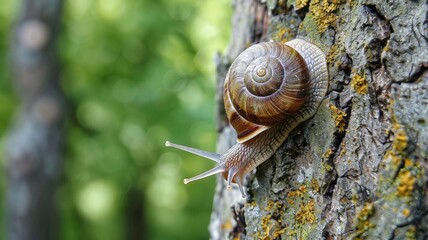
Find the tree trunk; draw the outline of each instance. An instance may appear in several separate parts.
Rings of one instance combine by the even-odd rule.
[[[283,42],[299,37],[318,45],[326,53],[330,76],[328,93],[314,117],[299,125],[272,157],[257,168],[256,172],[246,179],[247,199],[242,199],[237,187],[228,192],[222,177],[218,178],[210,229],[212,239],[370,239],[428,239],[428,170],[428,28],[427,21],[428,3],[424,1],[373,1],[318,0],[274,1],[234,0],[233,32],[229,52],[217,60],[218,71],[218,152],[225,152],[235,141],[236,135],[225,117],[222,99],[222,88],[227,69],[240,52],[254,43],[271,40]]]
[[[7,233],[7,239],[15,239],[20,240],[31,239],[40,240],[58,238],[57,225],[58,220],[56,215],[55,200],[56,187],[61,173],[61,164],[63,115],[63,96],[59,88],[59,69],[55,49],[55,42],[62,4],[60,0],[24,0],[22,4],[20,15],[13,32],[11,48],[11,70],[14,83],[21,101],[18,119],[8,138],[7,155],[7,175],[8,179],[6,211]]]

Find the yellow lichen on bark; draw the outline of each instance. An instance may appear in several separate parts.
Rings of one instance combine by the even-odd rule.
[[[408,217],[410,214],[410,210],[407,208],[406,208],[402,210],[402,214],[406,217]]]
[[[363,74],[359,74],[357,73],[355,74],[354,74],[351,80],[351,88],[357,93],[362,95],[367,93],[368,91],[368,83]]]
[[[341,52],[341,50],[337,44],[333,44],[330,48],[327,54],[326,59],[327,63],[330,64],[334,62],[338,57]],[[337,63],[336,66],[340,65],[341,64]]]
[[[298,190],[290,191],[287,195],[287,197],[303,197],[304,195],[305,192],[306,194],[306,187],[307,186],[304,185],[300,186]]]
[[[314,223],[316,219],[316,217],[314,213],[315,209],[315,200],[311,200],[306,204],[301,204],[301,208],[299,212],[297,212],[296,216],[296,220],[299,224]]]
[[[412,175],[412,174],[409,170],[405,169],[401,171],[400,172],[398,176],[399,182],[397,188],[397,196],[410,196],[412,193],[414,189],[414,186],[416,182],[416,177]]]
[[[393,129],[394,137],[392,143],[392,148],[385,153],[384,158],[385,160],[390,159],[391,163],[395,165],[395,166],[399,166],[403,161],[407,160],[411,162],[411,160],[407,158],[404,157],[406,157],[405,150],[407,148],[408,142],[408,138],[406,132],[401,126],[400,124],[396,123],[394,123],[392,129]],[[394,119],[393,117],[393,121],[395,121]]]
[[[338,16],[334,13],[337,9],[339,5],[344,1],[340,0],[332,0],[330,1],[326,0],[315,0],[310,3],[310,12],[312,15],[314,20],[317,25],[317,29],[319,33],[324,33],[327,29],[329,26],[333,26],[335,25],[338,18]]]
[[[374,212],[374,207],[372,203],[365,203],[365,204],[361,211],[358,213],[357,218],[358,220],[363,221],[368,220],[370,216],[372,216]]]
[[[338,128],[340,132],[343,132],[345,129],[345,118],[347,115],[344,111],[338,108],[334,105],[330,105],[329,107],[332,113],[333,119],[334,117],[336,127]]]
[[[313,187],[314,191],[319,192],[320,186],[318,181],[316,180],[318,179],[313,178],[311,181],[312,189]]]
[[[415,240],[417,239],[416,234],[417,229],[416,228],[415,226],[410,226],[407,231],[406,234],[405,239],[408,240]]]
[[[295,4],[296,10],[299,10],[307,6],[309,2],[309,0],[296,0]]]
[[[233,225],[231,221],[230,220],[229,218],[228,220],[226,220],[223,224],[222,222],[221,227],[222,229],[231,230],[233,227]]]
[[[286,232],[286,227],[285,229],[282,225],[281,216],[279,219],[271,217],[274,215],[282,215],[284,211],[283,210],[283,203],[278,201],[277,202],[271,201],[270,200],[264,210],[270,212],[263,217],[262,217],[260,225],[261,225],[262,231],[261,231],[256,235],[257,239],[263,239],[265,240],[276,239]]]
[[[288,28],[281,28],[277,30],[275,34],[273,34],[272,38],[273,40],[278,42],[285,43],[289,41],[290,39],[290,38],[294,37],[292,30]]]
[[[333,150],[330,148],[328,148],[324,154],[321,156],[326,159],[330,157],[333,153]]]
[[[395,135],[394,137],[393,144],[393,148],[400,153],[404,151],[407,146],[408,139],[407,135],[405,131],[399,124],[396,124],[393,126]]]
[[[360,212],[357,213],[357,220],[356,231],[357,235],[360,235],[369,229],[374,227],[376,225],[375,224],[370,222],[369,219],[374,213],[375,209],[373,203],[365,203],[364,207],[362,208]],[[361,239],[357,237],[356,237],[353,239]]]

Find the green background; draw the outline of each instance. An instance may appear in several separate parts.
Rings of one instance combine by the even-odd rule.
[[[57,48],[61,63],[61,85],[68,99],[65,132],[64,176],[57,194],[57,202],[60,209],[61,239],[128,239],[130,225],[137,225],[148,239],[207,239],[215,177],[186,185],[181,180],[195,175],[214,167],[212,162],[163,146],[166,140],[211,151],[215,150],[216,135],[214,122],[215,116],[214,96],[215,76],[213,60],[216,51],[225,52],[229,38],[231,21],[231,3],[226,0],[207,0],[203,1],[183,0],[165,1],[135,0],[71,0],[65,2]],[[0,9],[0,148],[2,168],[5,176],[5,160],[8,129],[14,121],[19,104],[8,68],[8,49],[13,22],[17,19],[21,2],[14,0],[3,0]],[[4,176],[0,181],[0,205],[5,206],[4,200],[6,181]],[[143,223],[130,222],[130,213],[142,215]],[[0,213],[0,231],[5,232],[4,206]]]

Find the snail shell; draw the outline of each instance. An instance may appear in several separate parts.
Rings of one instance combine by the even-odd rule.
[[[231,182],[237,182],[243,198],[245,194],[243,187],[243,177],[274,154],[295,127],[315,114],[328,88],[328,72],[325,55],[317,46],[301,39],[296,39],[286,43],[266,42],[253,45],[240,54],[232,64],[227,74],[224,86],[224,102],[227,116],[231,124],[237,132],[237,143],[225,153],[221,155],[171,143],[167,141],[165,146],[170,146],[199,155],[217,162],[217,166],[206,172],[192,178],[183,180],[187,183],[219,173],[223,174],[228,183],[229,189]]]
[[[227,116],[231,124],[237,132],[238,136],[237,142],[244,142],[252,138],[273,126],[282,122],[291,115],[299,111],[307,98],[309,93],[310,77],[308,68],[302,56],[294,49],[287,45],[274,42],[266,42],[252,46],[238,56],[230,68],[224,84],[224,100]]]

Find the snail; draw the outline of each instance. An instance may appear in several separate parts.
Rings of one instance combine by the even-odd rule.
[[[227,73],[224,85],[224,102],[227,116],[231,125],[237,131],[237,143],[222,155],[172,143],[168,141],[164,145],[189,152],[217,162],[215,167],[203,173],[188,179],[184,179],[185,184],[219,173],[223,174],[230,190],[232,182],[237,183],[242,196],[246,197],[243,187],[243,180],[245,176],[263,162],[272,156],[287,138],[289,133],[302,122],[313,116],[318,108],[327,91],[328,85],[328,71],[324,52],[314,44],[301,39],[295,39],[285,43],[271,42],[259,43],[248,48],[235,59]]]

